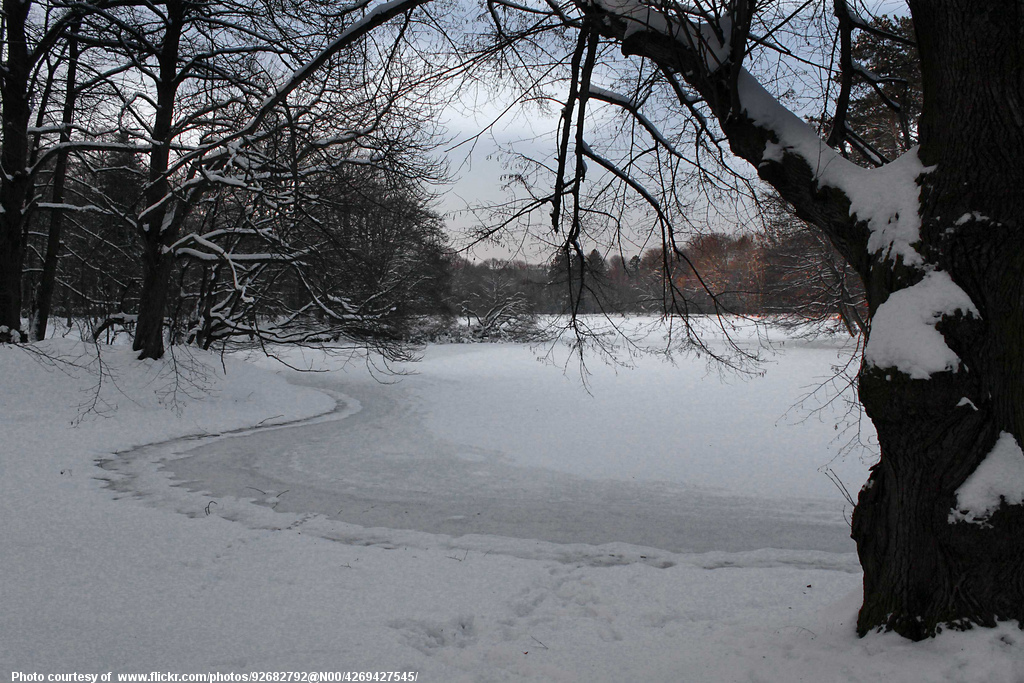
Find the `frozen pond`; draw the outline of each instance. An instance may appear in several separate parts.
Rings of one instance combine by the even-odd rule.
[[[838,361],[838,342],[790,342],[758,378],[722,380],[697,359],[679,359],[675,365],[645,356],[631,370],[592,362],[588,394],[576,373],[538,362],[536,350],[517,345],[442,345],[429,347],[411,376],[373,379],[361,365],[326,373],[289,376],[291,380],[333,390],[343,403],[339,419],[199,442],[180,442],[147,450],[146,458],[163,460],[165,471],[188,488],[215,496],[249,499],[282,512],[313,514],[363,527],[413,530],[451,535],[482,534],[565,543],[599,544],[621,542],[676,552],[739,551],[766,548],[851,552],[847,505],[821,468],[831,467],[855,494],[866,475],[866,464],[853,457],[834,460],[837,413],[806,414],[786,411]]]

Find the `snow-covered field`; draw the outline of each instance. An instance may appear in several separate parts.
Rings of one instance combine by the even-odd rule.
[[[554,363],[537,361],[548,349],[503,344],[430,346],[408,376],[373,375],[359,358],[283,350],[291,364],[331,371],[299,374],[267,358],[223,358],[180,351],[160,363],[135,361],[125,349],[103,347],[101,375],[94,350],[59,339],[37,346],[57,363],[29,349],[0,346],[0,507],[0,681],[16,672],[79,673],[310,671],[418,671],[420,681],[1024,681],[1024,636],[1014,625],[949,634],[918,645],[884,633],[857,639],[852,629],[861,578],[846,524],[846,502],[822,470],[831,469],[855,494],[869,465],[856,454],[838,459],[843,405],[810,414],[790,407],[843,359],[838,342],[788,339],[755,378],[720,377],[700,359],[637,357],[631,370],[589,358],[588,392],[562,346],[554,349]]]

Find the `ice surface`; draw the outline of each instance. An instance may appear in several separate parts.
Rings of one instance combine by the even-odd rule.
[[[381,382],[358,365],[326,375],[297,376],[292,380],[329,389],[350,409],[345,419],[182,445],[161,456],[147,453],[145,459],[162,458],[166,474],[214,493],[267,502],[261,491],[288,491],[269,503],[278,511],[314,513],[361,526],[408,529],[453,535],[488,534],[565,543],[624,542],[679,552],[776,548],[852,552],[842,495],[821,470],[828,465],[855,491],[866,477],[867,464],[856,457],[837,458],[836,426],[845,416],[840,408],[809,416],[800,409],[785,413],[842,354],[842,341],[811,343],[790,341],[791,349],[770,361],[760,377],[710,375],[704,359],[680,356],[673,365],[657,357],[641,357],[631,369],[591,361],[585,388],[576,365],[563,369],[565,348],[553,348],[557,364],[537,362],[548,348],[511,344],[430,346],[412,374]],[[740,343],[757,343],[749,329],[736,332]]]

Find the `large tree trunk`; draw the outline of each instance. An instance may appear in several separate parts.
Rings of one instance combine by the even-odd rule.
[[[153,136],[157,143],[149,155],[149,183],[145,193],[145,209],[138,224],[143,247],[143,278],[133,350],[139,351],[139,359],[160,359],[164,353],[164,320],[168,303],[173,256],[165,250],[176,239],[183,217],[176,209],[175,199],[172,195],[169,174],[170,150],[174,134],[172,129],[177,97],[179,49],[187,7],[185,3],[176,0],[167,3],[167,25],[159,54],[160,80],[157,86],[157,101],[154,119]]]
[[[18,221],[6,218],[6,214],[0,218],[0,343],[9,342],[19,342],[25,340],[21,328],[21,280],[24,252],[21,228]],[[3,200],[2,204],[6,209],[8,202]],[[12,192],[8,197],[15,199]],[[15,204],[16,200],[9,203]]]
[[[30,3],[7,0],[3,5],[6,24],[5,46],[7,54],[5,68],[1,75],[3,140],[0,155],[0,342],[23,341],[24,335],[21,330],[22,276],[25,246],[25,214],[32,190],[32,183],[26,169],[29,155],[28,129],[30,114],[28,92],[31,64],[26,41],[25,26]]]
[[[164,352],[164,320],[169,297],[173,259],[172,255],[161,253],[161,246],[158,242],[155,246],[148,243],[143,264],[143,280],[133,349],[140,352],[138,358],[143,359],[160,359]]]
[[[875,627],[891,628],[913,639],[931,635],[943,624],[993,624],[996,619],[1024,619],[1024,507],[1004,505],[982,524],[951,520],[957,490],[991,451],[1002,431],[1024,444],[1024,232],[1024,47],[1024,5],[1017,0],[981,4],[959,1],[911,3],[922,59],[925,100],[920,129],[922,162],[935,168],[921,177],[921,252],[928,266],[946,272],[969,295],[981,316],[944,321],[938,328],[962,362],[958,372],[942,372],[922,380],[865,364],[860,375],[860,397],[878,432],[882,456],[860,496],[853,529],[864,571],[864,602],[857,627],[861,634]],[[868,284],[872,314],[902,279],[883,263],[874,263]]]

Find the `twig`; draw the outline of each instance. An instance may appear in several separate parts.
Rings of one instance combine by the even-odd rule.
[[[823,472],[833,483],[840,491],[849,504],[854,507],[856,506],[856,502],[848,489],[835,472],[830,468],[825,468]]]

